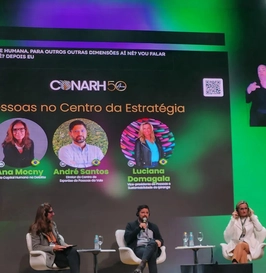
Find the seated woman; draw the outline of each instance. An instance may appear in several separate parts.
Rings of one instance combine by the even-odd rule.
[[[26,123],[21,120],[16,120],[12,122],[7,131],[7,135],[2,144],[4,157],[3,160],[6,165],[13,167],[21,168],[31,166],[31,162],[34,158],[34,145],[33,141],[29,138],[29,131]]]
[[[155,137],[153,126],[149,122],[145,122],[140,125],[140,127],[138,137],[138,138],[135,143],[135,156],[136,164],[138,167],[149,168],[157,167],[159,164],[159,160],[163,158],[164,156],[164,152],[161,144],[159,139]]]
[[[70,273],[80,273],[80,260],[79,253],[72,246],[65,243],[61,238],[57,229],[57,227],[54,221],[52,221],[53,217],[55,214],[52,207],[49,203],[43,203],[38,207],[34,223],[29,227],[29,233],[31,233],[32,241],[32,246],[33,250],[40,250],[46,252],[47,255],[46,266],[52,268],[55,263],[59,268],[70,267]]]
[[[233,213],[230,221],[224,232],[224,236],[226,241],[230,240],[227,247],[227,254],[232,257],[232,263],[247,263],[248,261],[247,255],[250,254],[252,257],[259,245],[259,241],[255,238],[255,231],[260,232],[263,230],[263,226],[262,226],[254,212],[248,205],[246,201],[241,201],[237,203],[235,211]]]

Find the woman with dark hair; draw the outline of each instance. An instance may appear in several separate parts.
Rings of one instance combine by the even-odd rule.
[[[34,158],[34,144],[29,135],[29,131],[26,123],[21,120],[14,120],[10,125],[7,131],[6,138],[2,144],[4,156],[3,162],[4,161],[6,165],[13,167],[21,168],[31,166],[31,162]]]
[[[152,124],[148,122],[143,122],[140,126],[138,137],[138,138],[135,143],[135,155],[136,165],[139,167],[144,167],[148,168],[157,167],[159,164],[159,160],[163,158],[164,156],[164,152],[161,144],[159,139],[155,137],[154,130]]]
[[[38,207],[34,223],[29,227],[29,233],[31,233],[32,241],[32,246],[33,250],[40,250],[46,252],[47,255],[46,266],[52,268],[55,263],[59,268],[70,267],[70,273],[80,273],[80,258],[78,252],[72,246],[67,244],[62,240],[62,236],[60,236],[55,223],[52,219],[55,214],[52,207],[50,203],[43,203]]]

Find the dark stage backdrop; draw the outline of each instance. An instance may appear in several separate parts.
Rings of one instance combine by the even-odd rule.
[[[13,60],[5,59],[4,68],[1,72],[1,86],[3,93],[0,111],[6,118],[0,125],[3,140],[10,124],[17,119],[22,119],[29,127],[30,138],[34,141],[34,162],[27,168],[14,168],[11,163],[6,162],[2,151],[0,175],[3,184],[13,185],[15,194],[18,183],[30,189],[34,196],[40,185],[49,185],[56,192],[71,186],[79,194],[86,190],[98,192],[99,197],[108,202],[109,198],[120,200],[142,198],[152,206],[159,197],[164,204],[177,198],[181,204],[191,199],[191,206],[182,211],[178,211],[173,207],[168,211],[174,215],[202,215],[223,214],[233,205],[229,94],[227,54],[222,52],[148,51],[135,51],[135,56],[131,56],[129,50],[83,50],[83,56],[67,52],[81,51],[56,49],[63,54],[45,54],[49,49],[40,49],[43,54],[25,54],[34,56],[34,60]],[[104,158],[91,163],[89,167],[79,166],[70,167],[58,158],[58,152],[61,147],[72,142],[68,133],[68,122],[79,119],[84,120],[88,130],[88,143],[98,146],[104,154]],[[153,125],[155,133],[164,151],[164,156],[156,168],[139,167],[136,163],[135,143],[138,138],[139,127],[145,121]],[[9,209],[10,204],[3,199],[4,207],[3,219],[8,220],[18,218]],[[224,197],[231,201],[225,207],[216,208]],[[210,196],[203,206],[197,205],[206,195]],[[193,188],[186,192],[183,188],[190,183],[194,183]],[[197,59],[197,69],[191,69],[191,64]],[[5,48],[4,52],[17,50],[13,48]],[[223,196],[218,193],[224,189],[226,190]],[[117,56],[104,56],[110,52]],[[32,49],[28,48],[24,50],[30,53]],[[183,172],[190,172],[189,176]],[[86,202],[80,198],[79,202]]]
[[[8,128],[13,121],[19,119],[27,124],[31,138],[34,143],[34,159],[30,166],[23,168],[13,167],[11,163],[6,163],[2,150],[0,175],[2,190],[2,221],[9,221],[32,220],[35,208],[42,201],[49,201],[60,218],[64,215],[71,221],[70,227],[76,235],[83,233],[79,231],[80,226],[87,227],[86,237],[84,241],[73,235],[73,239],[81,248],[90,247],[95,233],[105,234],[105,244],[112,239],[116,228],[124,228],[127,221],[133,219],[136,206],[140,203],[147,203],[156,214],[163,216],[165,209],[171,217],[225,214],[233,205],[228,68],[228,56],[223,52],[155,51],[104,50],[90,49],[83,50],[67,49],[25,48],[21,50],[11,47],[3,49],[5,57],[1,71],[1,86],[3,93],[0,110],[4,119],[0,126],[3,141]],[[105,156],[89,167],[71,167],[58,158],[58,149],[71,142],[68,132],[68,126],[70,122],[78,119],[84,121],[88,130],[88,143],[98,146]],[[157,168],[138,167],[136,163],[135,143],[138,138],[139,127],[142,122],[148,122],[153,125],[156,136],[161,143],[165,155]],[[224,197],[230,200],[225,207],[218,207]],[[190,199],[190,205],[181,210],[176,207],[186,203]],[[17,203],[23,203],[25,196],[32,196],[16,210]],[[191,64],[197,60],[197,69],[192,69]],[[226,188],[225,196],[218,194]],[[207,194],[209,198],[202,203]],[[18,60],[19,56],[27,58]]]

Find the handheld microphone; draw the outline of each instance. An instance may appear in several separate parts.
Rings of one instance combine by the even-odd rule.
[[[142,220],[143,223],[147,223],[147,218],[145,216]],[[145,228],[142,227],[142,230],[145,231]]]

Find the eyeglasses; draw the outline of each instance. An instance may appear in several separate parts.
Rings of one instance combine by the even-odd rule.
[[[13,128],[13,132],[17,133],[18,131],[23,132],[25,131],[25,128]]]
[[[54,214],[54,213],[53,209],[52,211],[48,211],[49,214]]]
[[[239,210],[248,210],[247,206],[246,208],[239,208]]]

